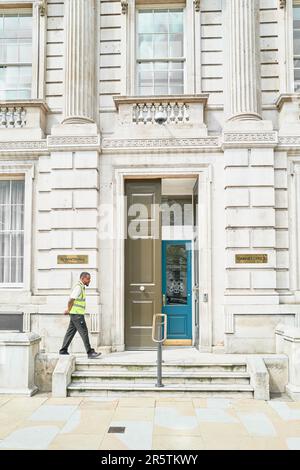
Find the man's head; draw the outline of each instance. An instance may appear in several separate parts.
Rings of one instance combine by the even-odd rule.
[[[80,275],[80,279],[83,284],[87,286],[89,286],[91,278],[90,274],[87,272],[82,272]]]

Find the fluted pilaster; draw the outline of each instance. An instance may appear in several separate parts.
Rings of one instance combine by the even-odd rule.
[[[258,28],[258,0],[228,0],[226,4],[228,9],[229,74],[228,76],[229,98],[229,120],[260,120],[260,114],[259,93],[260,85],[260,80],[258,70],[258,65],[259,57],[257,37],[259,33]]]
[[[66,30],[65,43],[65,74],[64,95],[65,99],[64,106],[64,119],[63,123],[73,124],[77,124],[94,122],[95,81],[95,60],[96,56],[95,47],[95,0],[65,0],[65,26]]]

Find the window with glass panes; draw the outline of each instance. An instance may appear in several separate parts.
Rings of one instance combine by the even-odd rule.
[[[23,284],[23,279],[24,242],[24,180],[12,179],[0,179],[0,285]]]
[[[5,100],[10,100],[27,99],[31,98],[32,72],[32,12],[12,13],[1,13],[0,9],[0,99]]]
[[[140,95],[165,95],[170,94],[179,95],[184,93],[184,66],[185,62],[184,51],[184,13],[183,9],[142,9],[137,11],[137,93]]]
[[[300,92],[300,2],[294,4],[293,11],[293,34],[294,54],[294,91]]]

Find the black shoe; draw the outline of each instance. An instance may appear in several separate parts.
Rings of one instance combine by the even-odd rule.
[[[70,354],[66,351],[59,351],[59,355],[68,355]]]
[[[101,354],[102,353],[98,353],[94,351],[92,351],[92,352],[88,354],[88,358],[90,359],[94,359],[99,357]]]

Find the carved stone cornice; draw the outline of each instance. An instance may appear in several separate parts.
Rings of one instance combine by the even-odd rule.
[[[192,103],[200,103],[206,105],[208,101],[209,97],[209,93],[200,93],[202,94],[188,95],[172,95],[150,96],[123,96],[119,95],[113,96],[113,98],[117,111],[121,105],[128,104],[126,105],[135,104],[149,104],[155,102],[162,104],[166,104],[172,102],[178,102],[191,104]]]
[[[223,143],[220,136],[212,136],[196,138],[144,139],[116,139],[104,138],[102,141],[102,149],[109,151],[123,151],[135,149],[137,151],[142,150],[143,154],[148,148],[151,153],[155,149],[168,150],[172,151],[178,149],[182,152],[184,148],[190,151],[194,149],[200,148],[204,151],[219,151],[221,147],[240,148],[257,146],[262,147],[274,147],[292,149],[300,149],[300,135],[293,135],[277,136],[277,131],[268,131],[264,132],[225,132],[223,135]],[[14,154],[19,155],[26,154],[47,154],[53,150],[87,149],[100,150],[100,135],[96,136],[48,136],[47,140],[31,141],[0,141],[0,154]]]
[[[200,8],[201,0],[195,0],[193,1],[194,5],[194,8],[196,12],[200,12]]]
[[[151,151],[154,148],[189,148],[195,148],[199,147],[208,148],[213,148],[217,149],[220,145],[219,136],[212,136],[214,137],[192,138],[183,138],[179,139],[173,138],[167,139],[161,138],[163,139],[106,139],[108,138],[103,139],[102,144],[103,149],[131,149],[133,148],[146,150],[148,147]]]
[[[0,141],[0,155],[9,155],[22,156],[28,156],[49,154],[46,140],[34,141],[14,141]]]
[[[5,141],[0,142],[0,150],[7,149],[13,149],[11,150],[27,148],[28,149],[47,149],[47,147],[46,140],[43,140],[39,141],[13,141],[3,142]]]
[[[80,150],[85,149],[91,149],[100,150],[100,138],[99,134],[94,136],[48,136],[47,141],[48,149],[51,150],[64,149],[68,150],[72,149],[76,150],[76,149]]]
[[[127,14],[128,10],[128,1],[126,0],[121,0],[121,13],[123,14]]]
[[[300,135],[292,135],[290,136],[279,136],[278,140],[278,144],[281,148],[283,146],[286,147],[300,147]]]
[[[227,148],[256,147],[256,146],[263,147],[275,147],[278,142],[278,136],[276,131],[267,131],[263,132],[223,132],[223,148]]]

